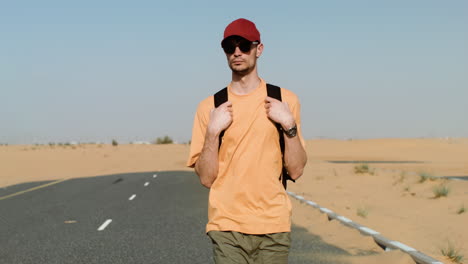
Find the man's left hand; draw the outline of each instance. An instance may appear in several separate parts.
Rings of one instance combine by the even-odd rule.
[[[292,113],[289,108],[289,106],[287,102],[282,102],[274,98],[270,97],[266,97],[265,102],[265,107],[267,115],[271,120],[277,123],[281,124],[284,130],[288,130],[289,129],[295,125],[295,121]]]

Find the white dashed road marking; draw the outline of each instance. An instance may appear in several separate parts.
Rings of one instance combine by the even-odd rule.
[[[154,173],[153,178],[156,178],[157,176],[157,174],[155,174]]]
[[[136,196],[134,193],[129,199],[130,201],[134,199]]]
[[[149,185],[149,182],[146,182],[144,185],[145,187]]]
[[[112,221],[112,219],[109,219],[105,221],[98,229],[98,231],[103,231]]]

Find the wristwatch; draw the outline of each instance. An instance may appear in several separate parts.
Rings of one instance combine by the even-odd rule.
[[[287,136],[287,137],[291,138],[296,136],[297,134],[297,125],[295,124],[294,126],[287,130],[284,130],[284,132]]]

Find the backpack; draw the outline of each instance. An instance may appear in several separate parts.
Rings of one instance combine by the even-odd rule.
[[[279,140],[282,156],[282,172],[279,178],[283,185],[286,190],[287,186],[287,180],[295,182],[290,176],[287,171],[287,170],[284,166],[284,153],[285,147],[283,130],[281,124],[275,123],[277,129],[279,134]],[[228,94],[227,87],[226,87],[214,94],[214,102],[215,108],[224,103],[228,101]],[[267,95],[280,101],[282,101],[281,95],[281,91],[280,87],[271,84],[267,84]],[[219,136],[219,145],[218,149],[221,147],[222,139],[224,135],[224,131],[222,131]]]

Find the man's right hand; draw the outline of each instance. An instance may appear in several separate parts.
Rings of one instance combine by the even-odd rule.
[[[219,135],[221,132],[229,127],[233,120],[232,102],[228,101],[213,109],[212,109],[210,113],[210,120],[208,126],[208,132],[217,135]]]

